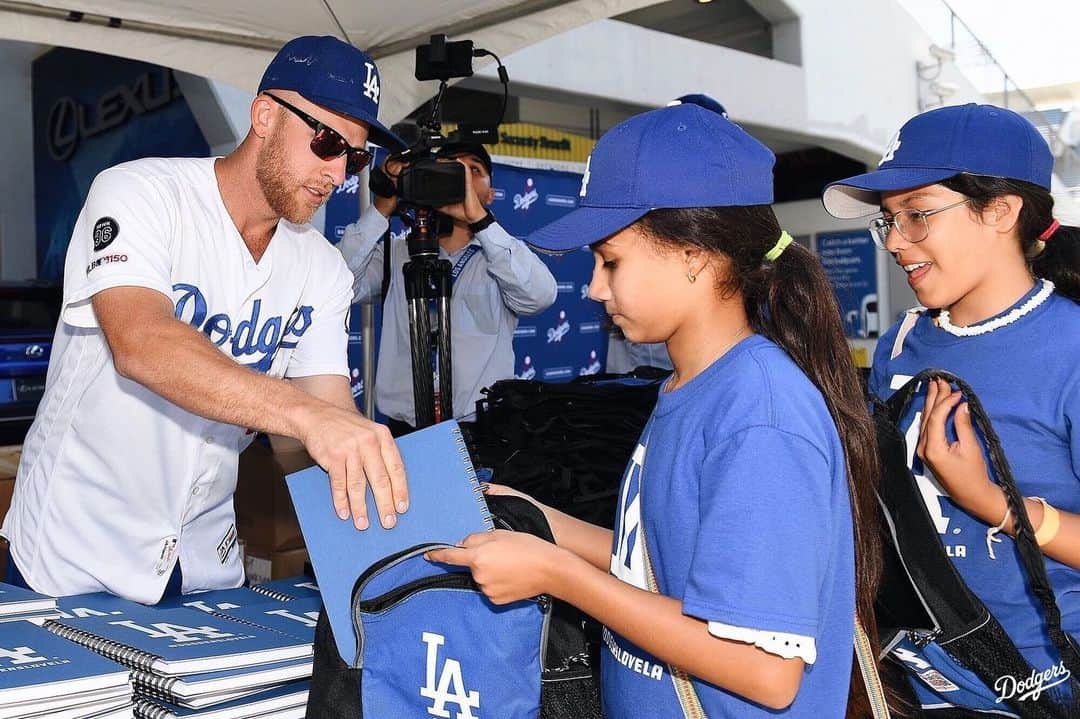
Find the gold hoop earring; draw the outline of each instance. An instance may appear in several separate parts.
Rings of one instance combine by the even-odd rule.
[[[688,281],[692,284],[696,282],[697,277],[692,272],[688,272],[687,277]]]

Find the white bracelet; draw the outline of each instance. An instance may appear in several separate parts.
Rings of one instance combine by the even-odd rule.
[[[1002,540],[996,535],[1003,531],[1011,515],[1011,509],[1007,508],[1004,516],[1000,523],[997,527],[993,527],[987,530],[986,535],[986,542],[988,554],[991,560],[997,560],[992,547],[992,543],[1000,543]]]

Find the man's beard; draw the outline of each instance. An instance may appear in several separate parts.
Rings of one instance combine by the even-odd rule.
[[[298,190],[302,190],[302,183],[292,178],[287,171],[288,166],[283,148],[276,131],[260,148],[256,160],[256,176],[263,194],[272,210],[279,216],[294,224],[306,224],[319,208],[297,198]]]

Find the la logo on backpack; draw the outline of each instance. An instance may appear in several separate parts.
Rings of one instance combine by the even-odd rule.
[[[447,703],[457,704],[458,708],[456,719],[477,719],[472,710],[479,710],[480,702],[479,691],[466,691],[460,661],[445,657],[439,671],[438,648],[445,644],[445,637],[439,634],[428,632],[422,632],[422,641],[427,645],[426,662],[426,685],[420,688],[420,696],[432,700],[433,704],[428,708],[428,714],[445,719],[450,719],[451,715],[446,708]]]

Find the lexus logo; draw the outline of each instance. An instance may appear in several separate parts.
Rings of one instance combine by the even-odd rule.
[[[81,141],[123,125],[131,118],[149,113],[164,107],[179,97],[181,93],[171,70],[167,68],[156,68],[139,75],[131,86],[121,84],[105,92],[94,102],[84,105],[75,98],[66,95],[56,99],[49,111],[45,130],[46,146],[52,158],[62,162],[68,160],[76,151]]]
[[[43,357],[45,353],[45,349],[40,345],[29,345],[25,350],[25,356],[29,359],[39,359]]]

